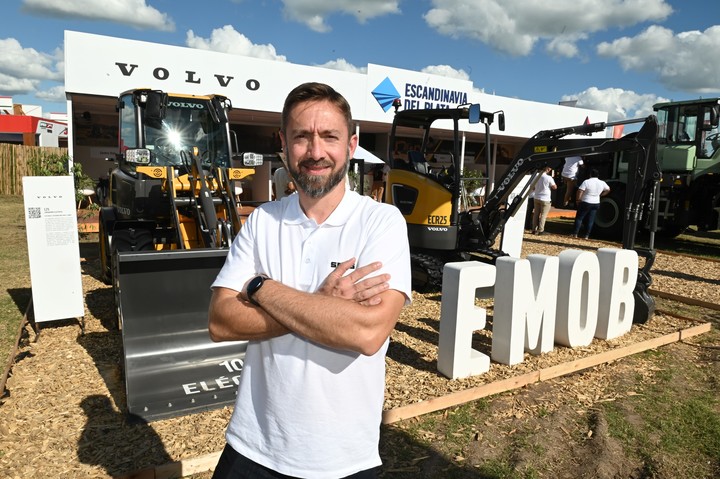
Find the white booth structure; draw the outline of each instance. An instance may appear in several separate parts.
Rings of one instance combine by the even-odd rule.
[[[184,47],[171,46],[71,31],[65,31],[65,86],[68,104],[70,156],[83,165],[83,170],[96,179],[107,175],[108,165],[104,160],[117,152],[117,117],[114,106],[119,93],[135,88],[152,88],[174,93],[206,95],[212,93],[227,96],[234,103],[230,118],[232,127],[250,151],[273,153],[279,151],[277,135],[283,101],[289,91],[302,82],[317,81],[330,84],[349,100],[360,135],[360,145],[380,158],[387,157],[387,140],[394,113],[392,101],[399,97],[403,108],[454,107],[467,102],[479,103],[484,111],[505,111],[507,129],[501,133],[492,124],[493,142],[490,148],[502,169],[503,158],[506,164],[525,139],[542,130],[581,124],[607,121],[607,112],[536,102],[485,94],[468,81],[373,64],[367,65],[367,73],[354,73]],[[481,151],[484,146],[484,124],[468,125],[464,133],[467,144],[465,168],[479,168],[483,164]]]

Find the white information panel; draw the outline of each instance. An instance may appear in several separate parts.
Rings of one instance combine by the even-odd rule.
[[[36,322],[83,317],[84,311],[75,197],[74,182],[72,176],[43,176],[41,177],[23,177],[23,184],[25,215],[34,315]]]

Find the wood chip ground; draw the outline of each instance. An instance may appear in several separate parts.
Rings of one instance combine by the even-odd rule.
[[[86,478],[117,476],[150,467],[198,457],[219,451],[224,445],[224,431],[231,412],[228,408],[144,424],[129,424],[124,417],[121,339],[113,324],[114,309],[111,289],[99,281],[99,262],[89,258],[82,263],[86,303],[83,335],[77,320],[45,324],[36,342],[30,329],[7,384],[8,395],[0,407],[0,477],[24,479],[29,477]],[[493,363],[488,374],[461,380],[449,380],[437,372],[436,363],[441,298],[439,294],[414,294],[412,305],[404,310],[392,337],[387,362],[386,410],[532,371],[665,334],[688,326],[683,320],[660,314],[644,325],[635,325],[630,333],[614,341],[595,340],[589,347],[573,349],[560,347],[539,357],[528,357],[521,365],[507,366]],[[660,254],[653,269],[654,288],[720,305],[720,264],[712,261]],[[601,244],[547,234],[541,238],[526,237],[524,254],[539,253],[553,255],[570,248],[594,250]],[[574,391],[572,381],[563,381],[559,387],[588,401],[602,399],[602,375],[605,367],[599,366],[588,373],[598,385],[597,392],[585,386]],[[475,347],[489,354],[490,334],[485,330],[475,334]],[[507,414],[527,414],[531,411],[509,409]]]

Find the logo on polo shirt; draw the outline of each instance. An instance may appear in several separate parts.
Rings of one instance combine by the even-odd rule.
[[[337,268],[342,262],[343,261],[331,261],[331,268]],[[355,269],[355,265],[353,265],[349,268],[351,269]]]

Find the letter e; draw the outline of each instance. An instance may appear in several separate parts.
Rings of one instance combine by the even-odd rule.
[[[447,377],[454,379],[481,374],[488,371],[490,366],[490,357],[472,348],[472,338],[473,332],[484,328],[486,324],[486,309],[475,307],[476,290],[492,289],[495,283],[495,266],[473,261],[446,263],[443,274],[441,312],[438,349],[438,370]]]

